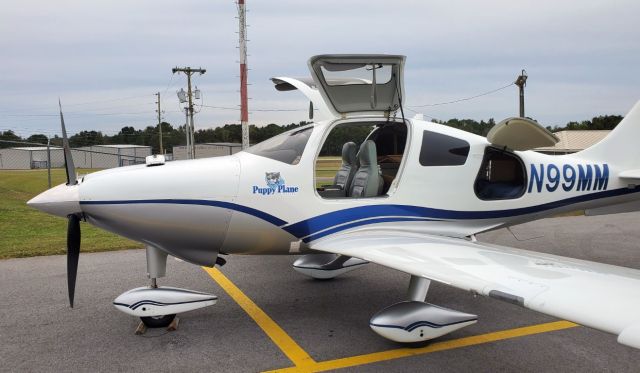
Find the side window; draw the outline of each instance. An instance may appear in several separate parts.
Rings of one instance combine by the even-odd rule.
[[[455,166],[464,165],[467,159],[470,147],[469,143],[461,139],[429,131],[424,131],[419,159],[421,166]]]
[[[298,164],[314,127],[312,126],[299,129],[295,129],[275,136],[253,146],[246,150],[249,153],[268,158],[278,161],[293,165]]]
[[[495,148],[486,147],[484,158],[474,185],[474,189],[477,196],[483,200],[498,200],[519,198],[525,193],[526,175],[523,163],[517,156],[512,153]]]

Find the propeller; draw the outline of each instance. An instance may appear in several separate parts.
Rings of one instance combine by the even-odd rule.
[[[81,238],[80,222],[80,218],[78,214],[72,214],[68,216],[67,241],[67,272],[68,292],[70,307],[73,308],[74,300],[75,288],[79,258]],[[59,101],[61,126],[63,141],[63,148],[67,181],[67,185],[71,186],[77,184],[77,179],[71,151],[65,126],[60,99]]]
[[[74,165],[71,151],[68,139],[65,125],[61,106],[61,102],[59,99],[60,116],[61,122],[61,126],[63,141],[63,150],[64,154],[65,166],[67,178],[67,185],[73,185],[77,184],[77,178]]]
[[[68,292],[70,307],[73,309],[75,288],[80,250],[81,237],[80,224],[80,218],[75,214],[73,214],[68,216],[67,245],[67,272]]]

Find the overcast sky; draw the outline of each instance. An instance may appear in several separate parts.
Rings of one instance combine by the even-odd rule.
[[[268,79],[273,76],[307,76],[307,58],[318,53],[385,53],[406,55],[405,85],[407,106],[430,104],[465,98],[511,83],[523,67],[529,74],[526,96],[527,114],[545,125],[564,125],[567,121],[588,119],[601,114],[625,114],[640,97],[640,0],[523,1],[398,1],[279,1],[248,1],[250,108],[297,110],[277,112],[251,111],[250,122],[256,124],[298,122],[307,118],[307,102],[299,92],[276,92]],[[187,85],[184,75],[171,75],[172,66],[205,67],[207,74],[194,77],[206,105],[235,108],[239,103],[237,31],[236,7],[233,1],[121,1],[24,0],[5,4],[0,14],[0,130],[10,129],[22,135],[35,133],[58,134],[57,99],[61,98],[69,131],[98,130],[111,134],[127,124],[139,128],[156,123],[154,92],[161,92],[165,120],[177,126],[185,121],[174,92]],[[455,104],[413,109],[433,118],[501,119],[517,114],[517,87],[511,87],[494,94]],[[205,108],[196,117],[196,129],[238,122],[239,111]]]

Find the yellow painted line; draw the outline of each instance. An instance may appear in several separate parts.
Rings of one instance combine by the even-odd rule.
[[[277,346],[293,363],[298,371],[311,371],[308,367],[315,366],[316,363],[307,352],[302,349],[283,329],[260,308],[221,272],[215,268],[202,267],[228,294],[258,325]]]
[[[577,324],[566,321],[553,322],[506,330],[434,343],[424,347],[412,349],[406,348],[397,349],[361,355],[320,362],[310,366],[302,367],[292,367],[271,371],[274,372],[317,372],[350,367],[408,357],[471,346],[515,338],[571,328],[578,326]]]

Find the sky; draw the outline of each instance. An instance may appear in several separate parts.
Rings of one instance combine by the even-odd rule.
[[[247,0],[250,123],[260,125],[271,123],[285,124],[308,119],[308,103],[300,92],[277,92],[268,78],[276,76],[308,77],[307,59],[313,55],[332,53],[382,53],[406,55],[405,76],[405,103],[408,117],[419,111],[427,118],[503,119],[518,114],[518,94],[515,86],[478,98],[447,105],[416,107],[467,98],[508,85],[525,68],[529,77],[526,88],[526,114],[546,126],[555,126],[607,114],[624,115],[640,97],[640,27],[637,22],[640,6],[638,0],[432,1],[339,1]],[[202,67],[208,71],[203,76],[194,76],[193,82],[202,91],[202,104],[225,109],[202,107],[195,120],[197,129],[239,122],[238,23],[236,5],[232,0],[130,1],[24,0],[5,4],[0,15],[0,131],[11,130],[25,137],[34,133],[59,134],[58,97],[62,102],[68,131],[95,130],[112,135],[125,125],[140,128],[157,124],[155,93],[160,92],[164,120],[176,126],[185,122],[175,91],[186,86],[186,76],[170,72],[174,66]]]

